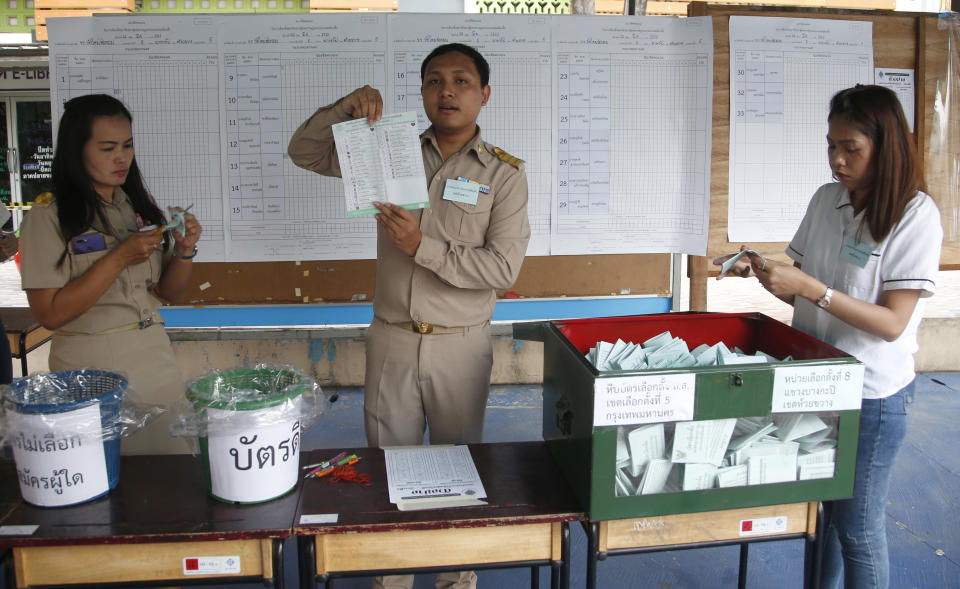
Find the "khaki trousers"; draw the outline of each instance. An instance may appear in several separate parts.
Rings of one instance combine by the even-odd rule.
[[[489,390],[493,356],[488,324],[468,328],[462,333],[423,335],[374,319],[366,336],[366,366],[364,400],[365,427],[368,444],[372,447],[422,444],[425,430],[429,426],[431,444],[454,444],[477,443],[481,441],[484,416]]]
[[[368,331],[366,339],[366,366],[364,399],[365,427],[368,444],[373,447],[397,445],[419,445],[423,443],[425,429],[429,426],[430,444],[452,444],[477,443],[481,441],[485,409],[489,392],[493,356],[488,324],[468,328],[462,333],[424,335],[394,326],[375,318]],[[478,578],[472,571],[439,573],[435,585],[439,589],[474,589]],[[413,586],[414,575],[375,577],[372,587],[376,589],[408,589]]]
[[[95,368],[120,374],[128,378],[128,387],[124,394],[125,403],[158,405],[166,409],[184,397],[184,385],[181,374],[163,325],[154,325],[145,329],[137,329],[101,335],[54,335],[51,342],[49,365],[51,372]],[[165,413],[132,436],[121,440],[121,454],[154,454],[187,453],[192,450],[184,438],[172,438],[169,432],[170,422],[169,413]]]

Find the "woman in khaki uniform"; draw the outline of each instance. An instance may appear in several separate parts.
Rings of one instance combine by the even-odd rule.
[[[107,95],[90,95],[73,98],[64,105],[52,167],[55,195],[41,195],[24,219],[21,230],[21,279],[33,314],[48,329],[54,331],[48,363],[52,371],[95,368],[126,374],[130,382],[126,395],[135,401],[166,406],[183,395],[183,381],[157,310],[163,301],[176,301],[187,284],[202,228],[193,215],[184,213],[184,230],[164,233],[149,226],[163,227],[167,220],[145,188],[134,157],[131,115],[121,102]],[[187,452],[185,441],[169,437],[169,420],[162,418],[122,443],[124,453]]]

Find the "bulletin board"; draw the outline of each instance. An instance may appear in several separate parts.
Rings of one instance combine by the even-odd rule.
[[[729,17],[733,15],[855,20],[873,21],[874,67],[915,69],[917,83],[915,136],[924,168],[929,193],[937,202],[940,209],[945,236],[941,258],[941,269],[960,269],[960,241],[957,236],[957,172],[943,162],[955,162],[960,152],[960,136],[957,132],[959,112],[948,112],[949,129],[945,143],[931,139],[937,89],[945,92],[948,85],[957,84],[948,77],[950,28],[945,21],[934,14],[798,8],[708,5],[702,1],[689,4],[689,16],[712,16],[715,48],[714,59],[714,75],[710,225],[706,262],[692,260],[690,276],[717,272],[709,261],[718,256],[739,250],[740,243],[730,243],[727,232],[728,218],[730,123],[730,70]],[[784,253],[787,243],[750,243],[751,248],[775,259],[789,261]],[[958,111],[954,101],[948,108]]]
[[[335,302],[371,302],[373,297],[375,281],[375,260],[351,260],[342,261],[263,262],[247,263],[200,263],[195,265],[190,283],[180,301],[192,304],[251,304]],[[517,281],[510,290],[498,292],[498,297],[521,298],[577,296],[642,295],[669,296],[671,289],[670,254],[619,255],[569,256],[539,256],[526,258]]]

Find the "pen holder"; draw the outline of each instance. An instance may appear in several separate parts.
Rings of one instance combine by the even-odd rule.
[[[204,435],[199,436],[199,444],[212,498],[231,503],[257,503],[283,496],[297,485],[301,431],[301,395],[315,385],[311,378],[300,372],[278,368],[257,368],[225,371],[201,378],[189,386],[186,397],[206,425]]]

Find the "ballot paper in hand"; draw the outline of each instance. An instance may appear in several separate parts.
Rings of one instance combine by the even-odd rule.
[[[400,511],[479,505],[485,504],[486,494],[468,447],[463,445],[457,446],[438,446],[392,447],[384,448],[384,452],[390,502],[396,504]]]
[[[371,126],[366,118],[352,120],[336,124],[332,126],[344,187],[347,213],[349,217],[377,214],[379,210],[372,204],[376,201],[396,204],[408,209],[426,208],[430,205],[417,126],[416,112],[388,114]]]
[[[754,250],[746,249],[734,255],[724,262],[722,263],[719,275],[722,276],[726,274],[731,270],[735,263],[744,257],[751,254],[758,257],[762,260],[763,256]]]

